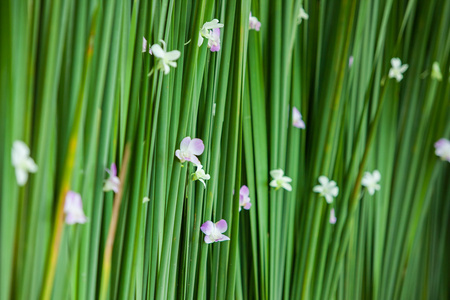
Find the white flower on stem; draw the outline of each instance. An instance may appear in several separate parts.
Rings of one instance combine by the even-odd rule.
[[[117,176],[117,169],[115,163],[112,163],[111,165],[111,169],[107,169],[106,167],[105,171],[110,175],[109,177],[105,182],[104,184],[103,191],[107,192],[110,191],[114,191],[114,193],[118,193],[120,186],[120,180]]]
[[[204,180],[208,180],[210,179],[210,175],[205,173],[205,172],[202,165],[197,164],[196,166],[197,168],[196,172],[192,174],[193,176],[193,181],[198,180],[202,183],[206,189],[206,184]]]
[[[230,238],[222,234],[227,230],[227,222],[223,219],[222,219],[214,224],[212,221],[207,221],[200,226],[201,230],[205,235],[204,239],[205,243],[209,244],[210,243],[223,241],[230,240]]]
[[[300,7],[299,13],[297,17],[297,23],[300,24],[301,24],[302,20],[305,19],[303,20],[308,20],[309,18],[309,16],[303,8],[304,7]]]
[[[201,165],[200,161],[199,160],[196,156],[196,155],[200,155],[203,153],[204,149],[204,145],[202,140],[197,138],[192,139],[192,141],[190,137],[186,137],[181,141],[180,148],[181,149],[176,150],[175,154],[182,164],[186,161],[190,161],[196,165]]]
[[[330,218],[329,220],[330,224],[335,224],[337,220],[335,213],[335,210],[333,209],[331,209],[330,214]]]
[[[14,165],[15,171],[16,179],[19,186],[24,186],[28,179],[28,173],[37,173],[38,167],[34,161],[30,156],[30,150],[24,142],[20,141],[14,141],[11,154],[12,162],[13,167]]]
[[[163,40],[159,40],[163,46],[163,47],[157,44],[152,45],[150,50],[151,52],[158,60],[159,61],[156,68],[158,70],[164,70],[164,74],[167,75],[170,71],[170,67],[176,68],[178,63],[174,62],[179,58],[181,54],[180,51],[176,50],[166,52],[166,44]]]
[[[375,191],[381,190],[380,189],[380,185],[377,183],[381,180],[381,176],[380,171],[376,170],[372,172],[374,173],[366,172],[365,173],[361,181],[361,185],[367,188],[368,191],[370,195],[374,195]]]
[[[432,70],[431,75],[432,78],[438,81],[442,81],[442,75],[439,64],[438,62],[434,62],[432,66]]]
[[[245,185],[243,185],[240,190],[239,199],[239,212],[243,208],[247,210],[249,210],[252,204],[250,202],[249,194],[249,190],[247,186]]]
[[[305,124],[303,120],[302,121],[302,116],[298,109],[295,107],[293,107],[292,120],[293,120],[292,122],[293,126],[298,128],[305,129]]]
[[[441,138],[434,144],[435,148],[435,154],[443,160],[446,161],[450,162],[450,140],[443,138]]]
[[[250,31],[252,29],[256,31],[260,31],[261,24],[257,18],[251,15],[253,14],[250,11],[249,18],[249,27]]]
[[[318,185],[314,186],[313,191],[317,193],[321,196],[325,197],[326,202],[330,204],[333,202],[334,197],[338,197],[337,196],[339,192],[339,188],[337,186],[335,181],[331,180],[331,181],[325,176],[320,176],[318,179],[320,185]]]
[[[69,191],[66,195],[64,207],[64,212],[66,215],[65,221],[68,225],[72,225],[77,223],[81,224],[86,223],[87,219],[84,213],[82,205],[81,195],[72,191]]]
[[[278,169],[270,171],[270,174],[273,178],[269,185],[277,190],[281,188],[283,188],[287,190],[288,191],[292,191],[292,186],[288,183],[292,181],[291,177],[284,176],[284,171],[281,169]]]
[[[221,28],[225,25],[220,23],[218,19],[213,19],[213,20],[204,24],[199,32],[198,44],[199,48],[203,43],[205,37],[208,39],[208,46],[211,50],[213,52],[219,51],[220,49],[220,29],[218,28]]]
[[[395,78],[397,82],[400,82],[403,78],[403,73],[408,69],[408,65],[406,64],[402,65],[401,60],[398,58],[392,58],[391,61],[392,68],[389,70],[389,78]]]

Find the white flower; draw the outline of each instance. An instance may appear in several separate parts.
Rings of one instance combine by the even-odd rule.
[[[111,169],[107,169],[106,167],[105,171],[110,175],[109,177],[105,182],[104,184],[103,191],[107,192],[110,191],[114,191],[114,193],[118,193],[120,186],[120,180],[117,176],[117,169],[115,163],[112,163],[111,165]]]
[[[305,124],[303,120],[302,121],[302,116],[298,109],[295,107],[293,107],[292,122],[293,126],[298,128],[305,129]]]
[[[37,173],[38,167],[30,156],[30,150],[24,142],[20,141],[14,141],[11,154],[12,160],[12,164],[15,168],[16,179],[19,186],[24,186],[28,179],[28,173]]]
[[[320,176],[318,179],[320,185],[318,185],[314,186],[313,191],[317,193],[321,196],[325,197],[327,203],[331,204],[333,202],[333,198],[337,196],[339,192],[339,188],[336,186],[336,182],[332,180],[331,181],[325,176]]]
[[[310,19],[309,18],[309,16],[303,8],[304,7],[300,7],[299,13],[297,19],[297,23],[300,24],[304,18],[305,21],[306,20]]]
[[[160,40],[163,46],[162,48],[157,44],[152,45],[151,49],[150,49],[152,54],[159,59],[159,62],[157,66],[157,70],[159,69],[164,70],[164,74],[168,74],[170,70],[169,66],[176,68],[178,64],[174,61],[179,58],[181,54],[180,51],[176,50],[170,51],[171,52],[166,52],[166,43],[162,40]]]
[[[87,220],[83,210],[82,203],[81,195],[72,191],[69,191],[66,195],[64,208],[64,212],[66,215],[65,221],[68,225],[72,225],[77,223],[82,224],[86,222]]]
[[[198,180],[203,183],[203,184],[206,189],[206,184],[204,180],[208,180],[210,179],[210,175],[205,173],[205,172],[202,165],[196,165],[197,169],[195,173],[193,173],[193,181]]]
[[[439,64],[438,62],[434,62],[432,66],[432,70],[431,75],[432,78],[438,81],[442,81],[442,75]]]
[[[214,29],[222,28],[225,25],[220,23],[218,19],[213,19],[213,20],[204,24],[199,32],[198,45],[199,47],[203,44],[204,38],[211,39],[213,39],[215,43],[219,42],[220,44],[220,40],[217,41],[217,35],[216,33],[213,37],[214,31]]]
[[[281,187],[287,190],[288,191],[292,191],[292,186],[288,183],[292,181],[291,177],[284,176],[284,171],[280,169],[278,169],[270,171],[270,175],[274,178],[270,183],[269,185],[277,190],[281,188]]]
[[[260,28],[261,24],[257,18],[253,16],[252,15],[250,11],[249,18],[249,28],[250,30],[253,29],[256,31],[260,31]]]
[[[434,144],[435,148],[435,154],[443,160],[450,162],[450,140],[443,138],[441,138]]]
[[[143,199],[143,203],[146,203],[150,201],[150,197],[149,199],[146,195]]]
[[[408,65],[406,64],[402,65],[401,60],[398,58],[392,58],[391,61],[392,68],[389,71],[389,78],[395,78],[399,83],[403,78],[403,73],[408,69]]]
[[[243,185],[240,190],[239,201],[239,212],[243,208],[247,210],[249,210],[250,209],[252,204],[250,202],[249,194],[249,190],[247,186],[245,185]]]
[[[376,170],[372,172],[374,173],[367,172],[366,171],[364,175],[361,182],[362,186],[366,187],[367,188],[370,195],[374,194],[376,190],[380,190],[380,185],[377,183],[380,181],[381,177],[380,172]]]

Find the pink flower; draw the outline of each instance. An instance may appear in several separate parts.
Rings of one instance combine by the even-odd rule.
[[[105,182],[103,189],[103,191],[107,192],[110,191],[114,191],[114,193],[118,193],[120,185],[120,180],[117,176],[117,169],[115,163],[112,163],[111,166],[111,170],[107,169],[106,170],[106,171],[110,176]]]
[[[335,215],[335,210],[333,209],[331,209],[330,214],[330,218],[329,220],[330,224],[335,224],[337,220],[336,216]]]
[[[220,30],[219,28],[215,28],[210,31],[210,32],[208,40],[208,48],[210,48],[211,52],[218,52],[220,49]]]
[[[80,194],[76,193],[72,191],[69,191],[66,195],[64,208],[64,212],[66,215],[65,221],[68,225],[72,225],[76,223],[82,224],[86,222],[87,220],[82,207],[82,202]]]
[[[257,18],[253,16],[252,15],[250,11],[249,18],[249,29],[253,29],[257,31],[260,31],[261,24]]]
[[[142,51],[143,53],[147,52],[147,39],[146,41],[145,37],[143,37]]]
[[[293,126],[298,128],[305,129],[305,124],[303,120],[302,121],[302,116],[298,109],[295,107],[293,107],[292,122]]]
[[[436,149],[434,153],[438,156],[443,160],[450,162],[450,140],[444,138],[440,138],[434,145]]]
[[[180,149],[176,150],[175,155],[179,158],[181,163],[185,162],[186,161],[190,161],[196,165],[202,165],[196,156],[196,155],[200,155],[203,153],[204,149],[204,145],[202,140],[197,138],[192,139],[192,141],[190,137],[185,137],[182,141],[181,140]]]
[[[239,203],[239,211],[241,211],[242,207],[247,210],[249,210],[252,204],[250,202],[249,194],[249,190],[247,186],[245,185],[243,185],[240,190]]]
[[[223,241],[230,240],[230,238],[222,234],[223,233],[227,230],[227,222],[223,219],[222,219],[216,223],[214,223],[211,221],[207,221],[201,225],[201,230],[205,235],[204,241],[209,244],[210,243]]]

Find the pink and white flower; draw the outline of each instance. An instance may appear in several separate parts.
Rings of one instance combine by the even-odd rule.
[[[249,210],[252,204],[250,202],[249,194],[249,190],[247,186],[245,185],[243,185],[240,190],[239,199],[239,212],[243,208],[247,210]]]
[[[198,45],[199,47],[203,44],[204,38],[208,38],[208,48],[210,48],[211,52],[216,52],[220,50],[220,29],[218,28],[221,28],[225,25],[220,23],[218,19],[213,19],[213,20],[204,24],[199,32]]]
[[[253,14],[250,11],[249,18],[249,27],[250,31],[252,29],[256,31],[260,31],[261,24],[257,18],[251,15]]]
[[[223,219],[215,223],[211,222],[213,221],[207,221],[200,227],[202,232],[205,234],[204,241],[208,244],[210,243],[223,241],[230,240],[230,238],[222,234],[227,230],[227,222]]]
[[[201,165],[200,161],[199,160],[196,156],[196,155],[200,155],[203,153],[204,149],[204,145],[202,140],[197,138],[192,139],[192,141],[190,137],[186,137],[181,141],[180,148],[181,149],[176,150],[175,154],[182,164],[186,161],[190,161],[196,165]]]
[[[305,129],[305,124],[303,120],[302,121],[302,116],[298,109],[295,107],[293,107],[292,118],[292,123],[294,127],[298,128]]]
[[[24,186],[28,179],[28,173],[37,173],[38,167],[34,161],[30,156],[30,150],[28,146],[24,142],[20,141],[14,141],[11,153],[12,164],[15,169],[15,173],[17,182],[19,186]]]
[[[314,186],[313,191],[317,193],[325,198],[327,203],[331,204],[335,196],[336,198],[339,192],[339,188],[337,186],[335,181],[331,180],[331,181],[325,176],[320,176],[318,179],[320,185],[318,185]]]
[[[120,180],[117,176],[117,169],[115,163],[112,163],[111,165],[111,169],[105,169],[108,174],[110,175],[108,179],[106,180],[104,184],[103,191],[107,192],[110,191],[114,191],[114,193],[118,193],[120,186]]]
[[[65,221],[68,225],[72,225],[77,223],[82,224],[86,223],[87,219],[84,213],[82,205],[81,195],[72,191],[69,191],[66,195],[64,208],[64,212],[66,215]]]
[[[330,214],[330,218],[329,220],[330,224],[335,224],[337,220],[335,213],[335,210],[333,209],[331,209]]]
[[[435,148],[435,154],[443,160],[446,161],[450,162],[450,140],[443,138],[441,138],[434,144]]]

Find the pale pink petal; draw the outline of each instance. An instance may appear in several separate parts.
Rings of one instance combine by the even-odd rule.
[[[249,190],[247,186],[245,185],[243,185],[240,190],[240,195],[245,196],[249,196]]]
[[[216,223],[216,229],[221,233],[225,232],[227,229],[227,222],[223,219],[222,219]]]
[[[211,234],[214,229],[214,223],[211,221],[206,221],[206,222],[202,224],[200,228],[203,233],[207,235],[207,236]]]
[[[175,154],[178,159],[182,162],[186,161],[185,160],[181,155],[181,151],[180,150],[176,150]]]
[[[115,163],[112,163],[111,166],[111,172],[113,176],[116,176],[117,174],[117,168]]]
[[[195,139],[192,139],[189,145],[188,149],[192,154],[197,155],[201,155],[204,151],[204,145],[202,140],[197,138],[193,138]]]
[[[198,158],[194,155],[193,156],[192,154],[190,158],[186,158],[186,160],[190,161],[196,165],[201,165],[201,163]]]
[[[206,235],[204,238],[205,243],[209,244],[215,242],[215,241],[210,239],[209,235]]]
[[[244,205],[244,209],[249,210],[251,208],[252,204],[249,202],[248,202]]]
[[[191,142],[191,138],[188,136],[189,137],[185,137],[181,142],[180,145],[180,149],[181,151],[185,151],[188,150],[189,146]]]
[[[241,206],[244,205],[244,196],[242,195],[240,195],[239,199],[239,203]]]
[[[337,219],[335,215],[335,210],[333,209],[331,209],[330,214],[330,218],[329,222],[332,224],[335,224],[337,220]]]
[[[222,241],[226,241],[231,239],[227,236],[223,235],[222,234],[220,238],[216,240],[217,242]]]

